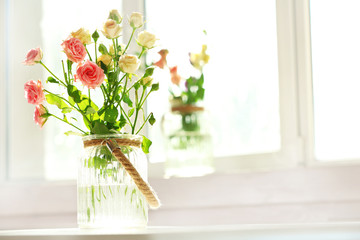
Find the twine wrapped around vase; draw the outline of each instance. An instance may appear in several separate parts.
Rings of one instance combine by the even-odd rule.
[[[189,105],[176,105],[171,107],[171,111],[174,112],[187,113],[191,113],[200,111],[204,111],[204,108],[202,107],[197,106],[188,104]]]
[[[137,140],[126,139],[112,138],[106,139],[96,139],[88,140],[84,141],[84,147],[102,146],[106,145],[112,154],[122,165],[126,171],[133,180],[136,185],[140,191],[146,199],[150,207],[155,209],[160,207],[160,201],[157,195],[150,185],[144,180],[136,169],[126,156],[122,152],[120,146],[126,146],[141,147],[141,142]]]

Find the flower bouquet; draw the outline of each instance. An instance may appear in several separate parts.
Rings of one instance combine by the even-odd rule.
[[[178,74],[178,66],[168,67],[166,58],[170,51],[164,49],[159,51],[160,56],[160,60],[152,64],[161,68],[168,68],[171,80],[171,85],[169,89],[171,109],[170,113],[164,115],[162,124],[164,133],[166,137],[166,152],[167,154],[165,176],[195,176],[204,175],[213,172],[212,159],[212,141],[211,141],[209,117],[202,104],[205,93],[203,68],[208,62],[210,57],[206,52],[207,46],[203,45],[200,53],[190,53],[190,62],[197,73],[185,79]]]
[[[131,36],[126,44],[120,43],[122,17],[117,10],[112,10],[101,31],[95,30],[91,36],[89,31],[82,28],[72,33],[61,45],[67,59],[61,61],[63,76],[56,76],[45,64],[42,60],[43,54],[40,48],[31,49],[28,53],[24,62],[25,65],[41,64],[50,74],[46,82],[58,86],[62,91],[58,93],[53,92],[45,88],[40,80],[26,82],[25,87],[25,96],[28,102],[35,105],[34,121],[42,127],[48,119],[53,118],[69,125],[72,129],[65,134],[82,135],[84,144],[85,152],[79,163],[78,186],[78,223],[80,227],[145,226],[147,222],[147,202],[154,207],[160,206],[156,196],[147,183],[147,160],[145,154],[149,152],[151,141],[144,136],[138,135],[147,123],[154,124],[155,120],[153,113],[147,114],[144,110],[144,105],[150,93],[158,90],[159,84],[153,82],[152,76],[154,68],[148,67],[139,75],[142,55],[155,46],[157,38],[146,30],[138,33],[136,40],[141,49],[138,55],[127,54],[128,49],[137,30],[143,26],[143,16],[139,13],[132,13],[128,21],[132,31]],[[108,41],[108,46],[100,41],[100,31],[104,37],[104,41]],[[59,109],[53,111],[45,103]],[[94,55],[90,55],[90,48],[94,50]]]

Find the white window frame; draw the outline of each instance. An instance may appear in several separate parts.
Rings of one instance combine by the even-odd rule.
[[[309,20],[309,0],[277,0],[277,16],[280,99],[281,145],[282,151],[275,153],[220,158],[215,160],[216,173],[205,177],[163,180],[163,163],[149,164],[150,181],[163,200],[164,207],[157,211],[150,213],[150,224],[199,224],[203,220],[202,224],[245,223],[251,217],[251,223],[260,222],[262,217],[268,217],[267,222],[288,221],[295,220],[299,214],[310,214],[314,211],[322,217],[312,219],[324,220],[328,218],[345,219],[360,219],[354,212],[360,208],[360,194],[357,190],[356,182],[360,181],[360,177],[357,173],[360,169],[359,162],[353,162],[356,166],[347,167],[350,162],[319,163],[313,156],[313,130],[310,35]],[[48,182],[18,183],[8,182],[0,183],[0,198],[4,202],[0,207],[0,225],[4,228],[73,226],[76,222],[76,181]],[[144,11],[144,0],[123,0],[123,12]],[[6,102],[1,94],[0,111],[0,130],[5,129],[4,109]],[[1,55],[0,60],[1,76],[15,69],[4,69],[5,56]],[[4,148],[7,139],[1,131],[0,142],[0,150]],[[209,184],[222,186],[220,194],[215,194]],[[5,153],[0,151],[0,167],[6,165]],[[333,176],[342,176],[342,184],[333,185]],[[0,49],[7,49],[6,40],[0,38]],[[1,14],[0,31],[4,28],[3,22],[6,14]],[[12,1],[0,1],[1,10]],[[271,218],[275,211],[280,211],[285,215]],[[0,81],[0,93],[5,92],[4,81]],[[172,222],[166,222],[173,213],[177,216]],[[256,209],[259,205],[264,212],[260,216]],[[286,216],[290,210],[294,214],[293,218]],[[33,193],[24,198],[26,192]],[[124,38],[130,33],[124,32]],[[279,168],[288,168],[284,170],[275,170]],[[299,178],[304,180],[299,184]],[[286,183],[280,180],[287,179]],[[334,206],[339,208],[333,211]],[[341,167],[333,166],[345,165]]]

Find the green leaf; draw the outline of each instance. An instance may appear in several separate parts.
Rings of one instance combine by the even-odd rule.
[[[82,99],[81,94],[81,92],[73,85],[68,85],[67,90],[69,96],[72,97],[74,102],[76,103],[80,103]]]
[[[50,117],[52,115],[49,113],[45,113],[41,115],[41,118],[46,118],[46,119]]]
[[[128,103],[126,104],[130,107],[133,107],[133,103],[130,98],[128,94],[125,94],[123,98],[123,102]]]
[[[144,136],[143,135],[143,140],[141,145],[143,152],[147,154],[148,152],[149,154],[149,149],[152,143],[151,140],[150,140]]]
[[[151,91],[155,91],[159,90],[159,83],[156,83],[152,85],[151,90]]]
[[[135,90],[138,90],[141,86],[142,85],[138,82],[137,81],[134,85]]]
[[[119,127],[120,129],[124,127],[125,126],[127,122],[126,119],[122,114],[120,117],[119,123]]]
[[[144,74],[143,78],[150,76],[152,76],[153,73],[155,68],[154,67],[150,67],[146,69]]]
[[[72,131],[68,131],[64,133],[66,136],[74,135],[75,136],[84,136],[84,134]]]
[[[100,53],[102,53],[104,55],[110,55],[105,45],[104,44],[100,44],[98,49]]]
[[[99,35],[96,29],[92,35],[92,39],[93,38],[96,43],[99,37]]]
[[[117,81],[118,76],[117,72],[110,72],[108,75],[108,80],[111,84],[112,83]]]
[[[135,110],[135,108],[131,108],[128,112],[129,119],[131,116],[132,116]]]
[[[54,94],[48,94],[44,97],[46,97],[46,101],[50,104],[55,105],[60,109],[62,109],[68,107],[68,105],[58,96]]]
[[[118,116],[118,110],[116,108],[110,107],[112,108],[107,108],[105,111],[105,113],[104,120],[111,123],[115,123]]]
[[[150,115],[149,122],[152,126],[156,121],[156,120],[154,116],[152,112]]]
[[[106,75],[108,71],[108,68],[101,60],[100,62],[100,66],[102,70],[103,70]]]
[[[106,128],[105,124],[99,121],[94,121],[94,125],[92,129],[92,133],[97,134],[105,134],[109,133],[109,131],[107,127]]]
[[[85,110],[85,115],[93,114],[97,112],[93,107],[89,106],[87,106]]]
[[[58,81],[54,78],[50,76],[51,77],[48,77],[46,82],[55,83],[59,83],[59,81]]]
[[[70,107],[65,107],[63,108],[62,109],[62,113],[67,114],[65,113],[69,113],[74,109]]]
[[[197,92],[197,99],[201,100],[205,98],[204,97],[205,89],[203,88],[199,88]]]

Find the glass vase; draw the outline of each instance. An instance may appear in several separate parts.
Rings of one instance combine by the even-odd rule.
[[[194,105],[181,105],[179,106],[172,106],[170,112],[164,115],[162,123],[162,128],[165,138],[166,159],[165,166],[165,177],[187,177],[202,176],[214,172],[213,161],[212,138],[210,132],[211,127],[209,113],[203,109],[205,108]]]
[[[108,135],[90,135],[83,138],[84,144],[84,153],[80,160],[78,168],[78,224],[80,228],[114,228],[137,227],[146,227],[148,219],[148,206],[146,200],[133,181],[121,164],[111,153],[105,144],[106,139],[123,140],[132,140],[141,144],[142,137],[133,135],[117,134],[112,134]],[[147,181],[147,159],[140,146],[119,145],[122,152],[130,161],[145,181]],[[90,142],[97,142],[97,145],[86,146]]]

